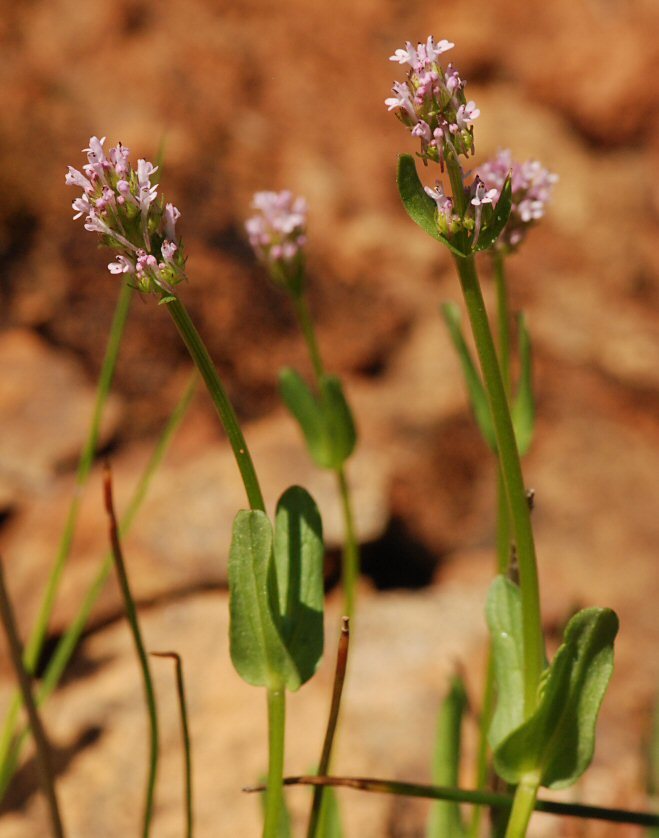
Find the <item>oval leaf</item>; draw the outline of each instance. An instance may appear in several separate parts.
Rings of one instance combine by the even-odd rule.
[[[323,627],[324,584],[323,565],[324,553],[321,518],[316,504],[307,491],[294,485],[283,494],[278,504],[275,519],[274,554],[274,571],[276,578],[270,588],[278,611],[281,637],[290,658],[293,670],[287,672],[286,687],[290,690],[296,690],[314,674],[322,657],[324,640]]]
[[[284,686],[290,667],[288,655],[282,641],[276,619],[276,612],[272,611],[269,578],[272,571],[272,526],[266,514],[259,510],[240,510],[234,520],[228,568],[230,595],[230,652],[233,665],[240,676],[251,685],[280,689]]]
[[[581,611],[572,618],[566,628],[564,641],[544,675],[538,707],[533,715],[499,744],[494,753],[495,769],[506,782],[519,783],[525,774],[537,773],[542,785],[553,788],[563,788],[572,785],[590,764],[594,752],[596,719],[613,669],[613,644],[618,628],[618,618],[611,609],[590,608]]]

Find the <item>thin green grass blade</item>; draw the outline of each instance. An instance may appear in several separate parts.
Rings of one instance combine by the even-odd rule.
[[[461,733],[463,716],[467,706],[467,696],[464,684],[460,676],[455,676],[448,692],[441,705],[437,723],[432,775],[433,784],[440,786],[454,786],[458,785],[461,750]],[[437,802],[432,805],[426,838],[444,838],[449,835],[458,838],[466,833],[458,804],[454,802]]]
[[[69,556],[82,499],[82,494],[88,480],[97,446],[103,414],[109,394],[126,321],[134,290],[125,284],[121,290],[114,313],[105,354],[98,381],[94,407],[87,438],[77,468],[74,490],[54,562],[48,578],[38,613],[24,650],[24,663],[28,673],[33,674],[42,651],[64,568]],[[20,693],[15,693],[12,697],[0,737],[0,766],[6,766],[12,744],[21,704]],[[4,785],[0,778],[0,789]]]

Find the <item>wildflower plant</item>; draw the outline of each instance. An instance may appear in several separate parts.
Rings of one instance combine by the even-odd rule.
[[[460,159],[473,152],[473,126],[461,124],[458,114],[463,103],[473,119],[476,108],[453,97],[448,83],[457,72],[451,65],[444,69],[436,59],[454,45],[428,38],[427,43],[397,51],[390,59],[410,66],[407,82],[394,84],[396,96],[384,102],[421,141],[420,159],[435,161],[448,175],[452,193],[448,195],[439,181],[432,187],[422,185],[412,156],[400,156],[397,185],[406,211],[417,224],[451,251],[458,273],[476,347],[480,373],[467,350],[455,307],[443,309],[459,354],[482,433],[497,453],[500,491],[497,576],[488,595],[487,616],[493,642],[484,703],[482,740],[487,734],[497,775],[517,788],[506,830],[507,838],[525,835],[540,785],[561,787],[572,784],[587,767],[593,755],[595,722],[612,669],[617,617],[608,609],[585,609],[573,617],[566,629],[563,644],[548,666],[542,629],[537,563],[529,500],[521,469],[520,449],[528,447],[532,430],[532,404],[528,334],[522,328],[523,374],[515,411],[511,411],[507,301],[504,293],[499,294],[500,338],[497,352],[480,285],[475,258],[476,252],[495,249],[502,255],[519,246],[529,225],[541,217],[554,178],[535,162],[515,168],[505,152],[469,179]],[[485,785],[487,748],[482,745],[477,782],[480,789]],[[472,824],[472,835],[478,834],[478,815]],[[490,711],[496,681],[496,709]],[[519,426],[525,426],[526,436],[522,442]],[[455,85],[461,96],[464,84]]]
[[[287,190],[279,192],[259,192],[254,195],[252,207],[255,212],[245,223],[250,243],[273,282],[288,292],[307,346],[314,374],[313,388],[309,387],[301,375],[291,368],[281,369],[279,377],[280,393],[286,405],[299,424],[311,457],[319,467],[335,472],[343,514],[345,534],[342,573],[345,602],[344,613],[350,619],[354,619],[357,581],[359,570],[359,553],[350,488],[346,473],[346,464],[356,447],[357,435],[353,416],[339,377],[326,373],[307,299],[305,260],[307,205],[303,197],[295,197]]]
[[[243,482],[250,509],[238,511],[234,524],[229,560],[231,657],[236,670],[248,684],[266,687],[268,699],[269,745],[268,791],[263,835],[277,835],[283,805],[282,790],[286,690],[296,690],[313,675],[323,653],[323,545],[321,519],[312,497],[301,487],[291,487],[280,497],[273,527],[269,519],[257,474],[237,417],[205,345],[176,291],[186,276],[183,249],[175,227],[181,212],[157,196],[157,186],[152,180],[158,168],[142,158],[133,169],[128,150],[120,143],[105,154],[105,139],[91,138],[82,172],[70,166],[65,183],[82,189],[82,196],[74,200],[75,219],[85,216],[85,229],[99,234],[101,244],[115,250],[115,259],[107,265],[110,273],[123,278],[141,292],[155,295],[164,303],[205,383],[230,442]],[[282,208],[266,203],[271,238],[268,245],[261,234],[263,254],[282,267],[282,278],[295,259],[290,238],[294,233],[300,241],[301,207],[284,217]]]

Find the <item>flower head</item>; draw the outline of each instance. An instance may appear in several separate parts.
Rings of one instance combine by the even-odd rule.
[[[132,168],[129,157],[131,152],[120,143],[106,153],[104,149],[105,139],[93,136],[89,142],[89,147],[83,150],[87,155],[87,162],[80,172],[69,165],[65,183],[82,189],[82,195],[73,201],[74,219],[84,216],[84,229],[101,234],[101,243],[117,250],[116,259],[107,266],[112,274],[125,274],[133,276],[140,290],[171,293],[175,285],[185,279],[185,259],[181,244],[175,232],[175,224],[181,214],[173,205],[157,199],[157,186],[151,179],[158,169],[144,159],[138,160],[136,169]]]
[[[273,279],[296,293],[300,292],[303,273],[304,247],[306,240],[307,207],[305,199],[300,197],[295,198],[289,190],[278,192],[256,192],[251,206],[257,213],[246,221],[245,226],[251,245],[260,261],[266,266]]]
[[[455,46],[445,39],[436,43],[431,35],[426,42],[414,47],[410,42],[390,56],[390,60],[410,67],[407,78],[404,82],[396,81],[393,86],[394,95],[384,101],[389,110],[395,110],[398,118],[421,142],[421,157],[425,160],[434,160],[443,166],[446,154],[470,156],[474,151],[473,122],[480,114],[475,102],[466,100],[464,92],[465,84],[454,65],[450,64],[444,69],[438,62],[438,57]]]
[[[494,192],[497,200],[508,174],[511,174],[512,206],[509,219],[495,247],[509,252],[515,250],[523,240],[531,226],[543,217],[546,204],[550,199],[553,186],[559,180],[558,175],[550,172],[538,160],[528,160],[522,163],[516,162],[507,148],[499,151],[495,157],[479,167],[478,172],[480,178],[490,192]]]

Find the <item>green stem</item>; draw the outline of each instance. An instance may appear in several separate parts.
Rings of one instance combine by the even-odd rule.
[[[497,515],[496,538],[497,574],[507,574],[510,566],[511,552],[511,523],[504,476],[500,464],[497,469]]]
[[[499,362],[504,387],[510,408],[511,380],[510,339],[510,318],[507,287],[503,255],[495,251],[493,256],[496,284],[496,314]],[[482,789],[486,787],[488,772],[488,746],[487,737],[494,705],[495,691],[495,681],[492,650],[490,645],[488,658],[482,708],[479,726],[479,742],[477,756],[476,789]],[[511,551],[511,528],[510,515],[503,473],[500,464],[497,469],[496,568],[498,574],[507,574],[509,570]],[[481,807],[475,807],[470,830],[472,838],[478,837],[482,812]]]
[[[34,674],[45,640],[62,574],[70,552],[81,503],[83,490],[88,480],[97,446],[102,418],[115,370],[118,354],[134,289],[124,284],[119,295],[112,322],[105,354],[98,381],[93,412],[87,437],[78,463],[73,494],[53,565],[46,586],[36,620],[25,647],[23,657],[25,668],[29,674]],[[0,766],[5,767],[12,744],[21,704],[21,694],[16,692],[12,697],[0,738]]]
[[[283,801],[283,777],[285,726],[285,689],[268,689],[267,696],[269,735],[269,767],[268,771],[263,838],[278,838],[280,819],[282,815]]]
[[[120,541],[119,531],[114,510],[110,469],[106,467],[104,478],[104,490],[105,506],[109,521],[109,534],[116,573],[123,598],[126,615],[128,620],[142,676],[144,693],[148,716],[150,733],[149,748],[149,762],[145,798],[142,836],[146,838],[150,835],[153,814],[159,750],[159,736],[156,699],[148,659],[141,632],[135,602],[132,595]]]
[[[30,676],[25,667],[13,609],[6,588],[3,563],[0,558],[0,617],[6,633],[11,659],[19,684],[24,706],[27,712],[30,726],[36,749],[36,759],[43,790],[46,798],[51,822],[51,830],[54,838],[64,838],[64,831],[58,807],[50,750],[45,731],[41,722],[33,695]]]
[[[336,472],[341,500],[344,520],[344,537],[342,571],[342,583],[344,595],[344,613],[353,622],[355,613],[357,581],[359,577],[360,559],[358,542],[356,533],[351,494],[344,467],[340,467]]]
[[[505,388],[509,398],[511,389],[510,334],[510,315],[504,257],[501,253],[495,251],[493,257],[495,272],[496,295],[497,305],[498,344],[501,372]]]
[[[315,775],[307,776],[285,777],[284,786],[307,785],[311,786],[322,785],[347,788],[374,793],[390,794],[436,800],[443,800],[487,806],[500,809],[511,809],[515,799],[509,795],[491,792],[432,786],[393,780],[357,777],[320,777]],[[562,816],[652,827],[659,826],[659,814],[638,811],[535,799],[533,807],[535,811]],[[247,792],[264,791],[264,786],[242,789]]]
[[[342,584],[344,596],[344,614],[354,623],[357,583],[359,576],[360,558],[350,489],[344,466],[335,469],[341,503],[344,525],[344,539],[342,555]],[[306,299],[303,293],[292,293],[291,294],[297,318],[304,336],[314,371],[316,387],[320,390],[320,382],[325,373],[325,367],[321,356],[314,326]]]
[[[523,778],[517,787],[515,792],[513,805],[505,835],[505,838],[524,838],[530,819],[535,807],[539,786],[539,778],[535,775]]]
[[[305,295],[302,293],[298,294],[292,293],[291,295],[294,304],[296,315],[305,339],[309,352],[317,382],[325,373],[324,366],[320,352],[315,330]]]
[[[187,348],[205,383],[229,439],[243,482],[250,508],[265,511],[265,504],[251,456],[234,410],[205,345],[184,306],[178,299],[174,298],[167,303],[167,308]]]
[[[463,258],[455,257],[456,264],[470,320],[492,414],[503,481],[511,517],[511,526],[519,563],[523,619],[524,653],[524,697],[525,717],[529,717],[535,708],[537,699],[537,689],[544,664],[544,646],[541,623],[539,590],[534,540],[524,482],[508,402],[476,270],[474,256]]]
[[[113,567],[113,559],[110,552],[103,561],[96,577],[91,584],[76,615],[57,645],[41,681],[37,696],[37,702],[39,706],[52,694],[60,680],[79,642],[94,606],[104,588]],[[130,529],[147,493],[150,484],[168,449],[175,432],[180,425],[189,407],[197,385],[196,373],[191,379],[181,399],[172,414],[141,476],[121,522],[121,532],[124,536]],[[25,729],[15,737],[11,736],[8,749],[0,768],[0,800],[2,799],[17,767],[21,751],[28,734]],[[20,709],[20,696],[16,704],[16,717]]]

